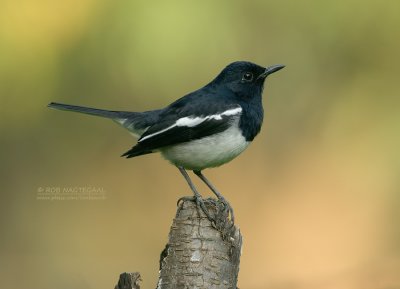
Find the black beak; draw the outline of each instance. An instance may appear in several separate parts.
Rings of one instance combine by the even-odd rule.
[[[266,68],[264,72],[260,75],[259,75],[258,79],[262,78],[266,78],[269,75],[280,70],[286,66],[284,65],[272,65],[274,66],[270,66]]]

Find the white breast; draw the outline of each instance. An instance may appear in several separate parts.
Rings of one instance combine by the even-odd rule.
[[[228,129],[220,133],[200,139],[160,149],[160,151],[165,158],[175,165],[184,167],[185,169],[194,170],[201,170],[207,168],[219,166],[230,161],[246,149],[249,144],[242,135],[240,130],[238,127],[237,122]]]

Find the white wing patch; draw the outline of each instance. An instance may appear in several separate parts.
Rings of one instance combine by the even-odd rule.
[[[230,116],[234,115],[239,114],[243,111],[241,107],[235,107],[237,108],[230,109],[218,114],[206,116],[204,117],[184,117],[179,119],[172,125],[164,129],[144,137],[137,142],[139,142],[143,141],[157,135],[169,130],[175,127],[194,127],[198,125],[207,120],[213,119],[218,120],[222,120],[223,115],[224,116]]]

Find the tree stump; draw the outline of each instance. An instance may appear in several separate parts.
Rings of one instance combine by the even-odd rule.
[[[202,210],[198,208],[195,202],[191,201],[183,201],[179,206],[171,227],[169,234],[168,242],[160,257],[160,268],[159,279],[157,285],[157,289],[182,289],[186,288],[229,289],[227,288],[236,289],[239,269],[242,241],[242,237],[239,230],[229,219],[228,212],[222,203],[211,198],[204,201],[207,208],[210,214],[216,221],[212,223],[208,219]],[[135,289],[140,287],[131,287]]]

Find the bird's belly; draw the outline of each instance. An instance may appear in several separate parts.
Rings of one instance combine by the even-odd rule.
[[[203,138],[163,148],[160,151],[164,157],[176,166],[181,166],[189,170],[202,170],[206,168],[216,167],[228,162],[233,159],[246,149],[249,143],[242,135],[238,127],[234,126],[223,132]]]

